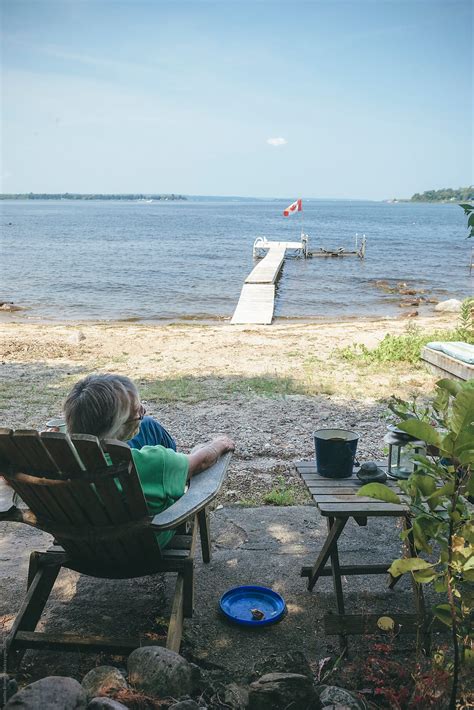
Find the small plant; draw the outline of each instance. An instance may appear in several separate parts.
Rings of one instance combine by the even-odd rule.
[[[283,476],[278,476],[278,485],[264,496],[264,504],[280,506],[290,506],[295,504],[295,493],[287,484]]]
[[[394,399],[389,407],[402,420],[396,425],[411,436],[426,443],[426,455],[412,456],[418,467],[408,480],[398,482],[410,510],[411,528],[402,533],[403,540],[412,535],[417,553],[425,553],[429,559],[418,556],[395,560],[389,570],[394,578],[406,573],[411,573],[418,584],[433,584],[435,592],[444,595],[445,600],[435,606],[433,610],[436,617],[451,628],[454,659],[452,688],[449,708],[455,709],[458,681],[461,663],[472,664],[474,660],[474,641],[471,619],[474,603],[473,587],[474,577],[474,524],[469,502],[474,495],[474,379],[463,383],[443,379],[438,382],[436,396],[429,404],[421,404]],[[365,495],[389,502],[400,503],[400,498],[392,489],[382,484],[368,484],[359,490],[358,495]]]
[[[463,203],[459,205],[463,210],[468,218],[468,227],[470,231],[468,235],[468,238],[474,237],[474,205]]]

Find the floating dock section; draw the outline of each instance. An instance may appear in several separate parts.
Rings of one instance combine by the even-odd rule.
[[[303,234],[301,242],[270,242],[265,239],[259,238],[254,243],[253,252],[254,258],[262,251],[267,251],[266,255],[255,267],[245,280],[238,303],[231,321],[232,324],[261,324],[266,325],[271,324],[273,318],[275,295],[275,283],[282,266],[287,250],[298,250],[302,255],[306,255],[307,245],[307,238]]]

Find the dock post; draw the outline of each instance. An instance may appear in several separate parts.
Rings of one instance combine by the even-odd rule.
[[[302,250],[304,258],[307,258],[308,254],[309,241],[309,237],[306,233],[305,235],[302,231],[301,236],[301,238]]]

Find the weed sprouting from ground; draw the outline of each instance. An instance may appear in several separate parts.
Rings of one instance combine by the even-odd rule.
[[[288,486],[283,476],[278,476],[278,485],[264,496],[264,503],[268,505],[283,506],[290,506],[295,504],[295,493],[292,488]]]

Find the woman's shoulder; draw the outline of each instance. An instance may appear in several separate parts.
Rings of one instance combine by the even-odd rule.
[[[155,466],[159,464],[164,465],[169,465],[175,463],[182,462],[183,458],[187,459],[186,455],[160,445],[146,445],[139,449],[131,449],[133,459],[136,465],[144,464],[143,465],[151,464]]]

